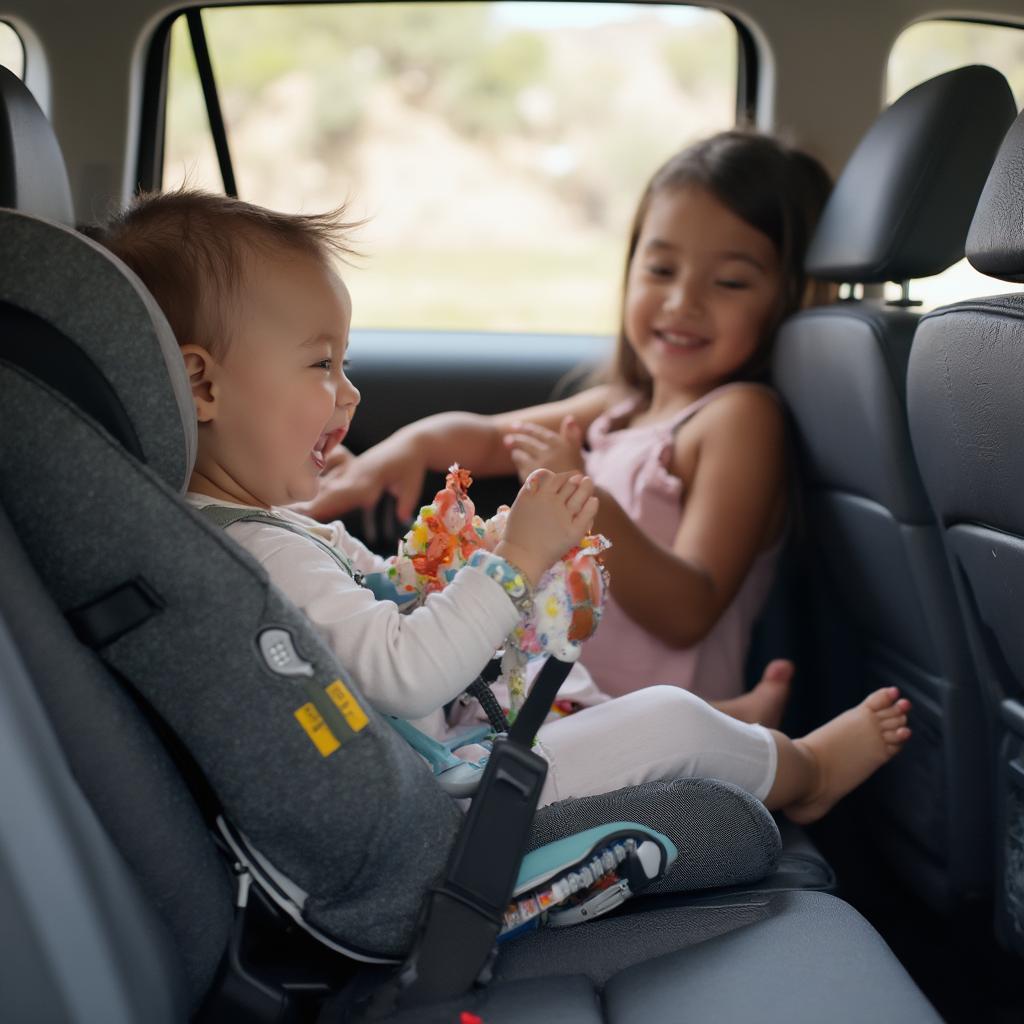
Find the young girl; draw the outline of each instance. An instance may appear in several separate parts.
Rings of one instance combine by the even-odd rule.
[[[324,479],[319,496],[307,509],[320,518],[376,502],[385,489],[396,495],[399,516],[410,516],[426,473],[458,460],[479,477],[533,469],[584,470],[595,480],[600,503],[595,529],[613,541],[607,556],[612,596],[599,632],[584,648],[582,661],[602,692],[617,696],[651,684],[668,683],[720,702],[740,695],[751,627],[767,595],[787,520],[787,480],[783,410],[774,392],[759,381],[768,369],[772,337],[781,320],[802,305],[807,287],[802,268],[806,247],[829,188],[828,176],[813,159],[763,135],[729,131],[698,143],[670,159],[655,175],[642,196],[630,234],[619,340],[607,381],[563,401],[491,417],[449,412],[410,425]],[[749,698],[718,705],[751,720],[777,720],[785,687],[761,687]],[[787,682],[788,665],[769,669],[778,684]]]
[[[273,582],[309,617],[365,697],[382,712],[413,720],[439,738],[448,732],[442,709],[476,677],[519,618],[523,576],[531,583],[590,527],[597,509],[590,480],[577,471],[532,471],[511,509],[502,543],[461,569],[449,586],[406,616],[359,584],[358,572],[379,571],[384,564],[336,523],[325,527],[283,506],[314,497],[327,456],[344,438],[361,397],[344,372],[351,308],[347,289],[330,266],[330,252],[344,247],[343,227],[329,218],[279,215],[227,197],[182,192],[144,198],[104,230],[100,239],[142,279],[166,314],[180,344],[198,419],[198,454],[187,500],[199,509],[214,505],[271,512],[285,524],[240,521],[228,527],[229,534],[260,562]],[[655,686],[541,727],[538,749],[550,764],[541,802],[583,796],[655,779],[700,775],[731,781],[798,821],[813,820],[895,754],[907,738],[906,703],[893,688],[878,690],[862,703],[800,740],[730,718],[680,688]]]

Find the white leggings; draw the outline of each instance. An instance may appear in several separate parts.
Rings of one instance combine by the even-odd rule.
[[[647,687],[545,724],[539,731],[536,749],[550,764],[539,804],[602,793],[645,782],[690,777],[709,777],[732,783],[763,801],[775,780],[778,747],[764,726],[746,724],[726,715],[691,693],[675,686],[659,685]]]

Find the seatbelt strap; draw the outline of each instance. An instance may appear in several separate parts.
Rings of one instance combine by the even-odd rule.
[[[559,690],[572,667],[572,663],[566,663],[550,657],[541,668],[531,688],[528,696],[509,732],[509,739],[527,749],[531,747],[538,731],[550,712]]]
[[[368,1010],[368,1020],[383,1017],[399,1009],[460,996],[469,990],[486,972],[519,871],[548,767],[546,761],[531,749],[536,733],[572,665],[551,658],[543,666],[509,736],[496,738],[483,777],[452,852],[442,883],[428,894],[414,946],[396,977],[378,991]]]

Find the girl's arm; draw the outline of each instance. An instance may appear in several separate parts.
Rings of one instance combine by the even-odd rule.
[[[333,519],[357,507],[373,507],[385,491],[395,496],[398,516],[403,521],[411,519],[422,491],[424,477],[429,470],[443,472],[455,461],[470,469],[476,478],[516,473],[516,468],[502,438],[514,423],[526,422],[557,429],[565,416],[573,416],[584,430],[603,412],[619,393],[609,386],[598,386],[559,401],[492,416],[460,412],[440,413],[407,426],[323,478],[316,499],[301,510],[321,520]]]
[[[594,526],[614,543],[605,556],[614,596],[624,612],[665,643],[680,649],[694,645],[707,635],[734,598],[758,554],[778,537],[785,523],[786,502],[785,428],[782,410],[771,394],[751,388],[734,390],[709,405],[691,424],[696,430],[681,429],[677,436],[672,471],[686,481],[682,520],[671,550],[648,537],[610,496],[599,488],[600,509]]]

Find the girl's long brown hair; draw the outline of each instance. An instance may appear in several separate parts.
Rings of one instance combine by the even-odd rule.
[[[770,136],[750,131],[735,130],[720,133],[694,144],[669,159],[653,176],[641,197],[631,226],[622,290],[622,308],[617,344],[610,366],[601,374],[601,379],[623,385],[650,398],[652,381],[629,343],[625,331],[625,300],[630,270],[646,215],[656,194],[691,186],[704,187],[741,219],[767,236],[774,244],[779,255],[784,285],[777,312],[755,354],[737,373],[735,379],[757,379],[767,374],[776,329],[787,316],[813,301],[816,282],[810,281],[804,271],[804,259],[816,223],[832,186],[828,173],[816,159]]]

